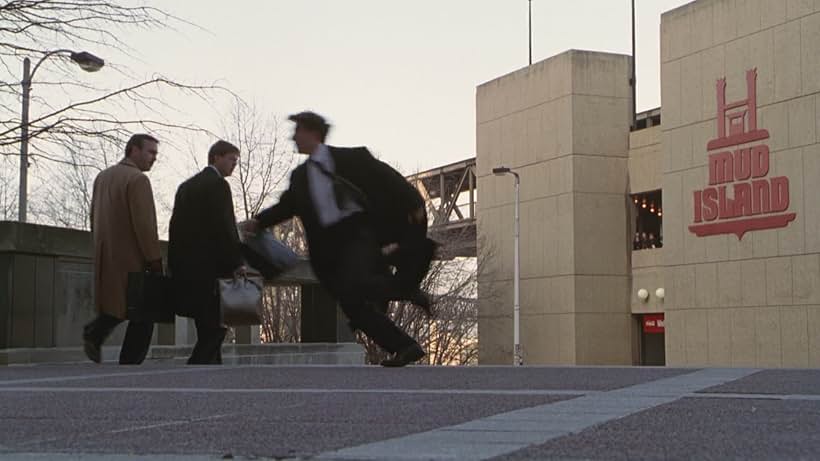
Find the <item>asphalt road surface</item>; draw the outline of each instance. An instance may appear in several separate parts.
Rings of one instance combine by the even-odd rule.
[[[410,367],[395,369],[367,366],[233,366],[195,367],[160,363],[134,367],[111,365],[37,365],[0,368],[0,460],[112,460],[297,459],[352,460],[731,459],[820,459],[820,370],[694,369],[620,367]]]

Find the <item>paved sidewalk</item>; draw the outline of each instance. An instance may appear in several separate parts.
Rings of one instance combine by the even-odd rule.
[[[820,456],[820,370],[688,369],[621,367],[466,367],[460,368],[414,367],[391,369],[368,366],[250,366],[193,367],[165,364],[131,367],[84,365],[48,365],[0,368],[0,459],[60,460],[203,459],[435,460],[532,459],[815,459]]]

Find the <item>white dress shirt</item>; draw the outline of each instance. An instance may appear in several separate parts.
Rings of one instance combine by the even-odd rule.
[[[341,210],[338,206],[334,191],[332,178],[321,169],[318,162],[327,172],[335,173],[335,163],[327,146],[323,144],[319,144],[314,152],[308,159],[307,167],[308,183],[311,196],[320,223],[324,228],[337,223],[343,219],[362,210],[359,206],[352,202],[349,198],[345,197]]]

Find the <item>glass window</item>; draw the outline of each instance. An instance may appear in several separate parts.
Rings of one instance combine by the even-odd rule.
[[[663,225],[662,194],[660,190],[634,194],[631,197],[634,208],[635,223],[634,227],[633,244],[633,250],[640,250],[658,248],[663,247]]]

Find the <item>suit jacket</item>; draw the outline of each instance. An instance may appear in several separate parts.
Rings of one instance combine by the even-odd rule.
[[[190,316],[208,315],[212,320],[218,316],[218,298],[216,294],[216,278],[231,277],[235,269],[242,264],[239,240],[229,184],[212,167],[207,167],[180,185],[176,194],[169,230],[168,261],[169,271],[174,281],[178,313]]]
[[[385,163],[375,159],[365,147],[345,148],[327,146],[335,164],[335,174],[350,182],[363,192],[367,199],[367,218],[374,229],[381,244],[399,242],[408,228],[407,215],[413,210],[424,207],[424,202],[418,191],[397,171]],[[334,245],[332,232],[328,232],[321,226],[309,191],[306,162],[302,162],[291,174],[289,187],[282,195],[277,204],[259,213],[256,217],[264,227],[272,226],[295,216],[300,218],[306,231],[311,259],[315,269],[319,272],[326,252]]]
[[[94,284],[95,304],[98,311],[125,320],[126,312],[126,294],[128,273],[143,271],[147,262],[161,259],[153,194],[148,177],[128,158],[104,170],[95,178],[90,212],[94,251]]]

